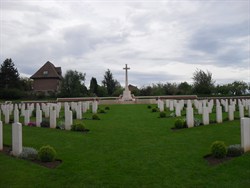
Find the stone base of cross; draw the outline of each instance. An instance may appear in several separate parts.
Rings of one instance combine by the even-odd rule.
[[[121,100],[122,101],[132,101],[133,99],[131,94],[131,90],[130,92],[128,88],[125,88],[124,92],[123,90],[123,94]]]

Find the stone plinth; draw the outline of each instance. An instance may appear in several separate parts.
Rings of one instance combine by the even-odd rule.
[[[130,92],[128,88],[126,89],[125,87],[125,90],[123,92],[122,99],[120,100],[125,101],[129,101],[133,100],[131,93],[131,90]]]

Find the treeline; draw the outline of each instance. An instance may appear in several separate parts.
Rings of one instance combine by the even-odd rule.
[[[7,59],[1,64],[0,71],[0,99],[4,100],[15,99],[43,99],[47,97],[51,98],[62,97],[95,97],[93,96],[104,97],[112,96],[116,97],[122,94],[124,88],[120,84],[114,77],[112,73],[109,69],[104,73],[102,83],[98,83],[95,77],[91,77],[89,89],[86,87],[85,82],[86,74],[73,70],[68,70],[62,80],[59,92],[50,94],[50,96],[45,96],[45,94],[37,93],[33,92],[32,87],[32,80],[28,78],[24,78],[20,77],[19,73],[11,59]],[[193,85],[186,82],[178,83],[168,83],[170,82],[153,84],[139,88],[135,86],[130,86],[131,93],[137,96],[148,96],[171,95],[188,95],[209,96],[213,95],[220,96],[237,96],[249,94],[249,86],[246,82],[240,81],[235,81],[231,83],[220,85],[216,85],[214,80],[212,78],[212,73],[208,71],[196,70],[193,74]]]

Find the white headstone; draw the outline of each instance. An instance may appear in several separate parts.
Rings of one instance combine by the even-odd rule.
[[[181,104],[179,103],[177,103],[175,109],[175,113],[177,117],[180,117],[181,115]]]
[[[42,111],[40,109],[36,109],[36,126],[39,127],[41,126],[42,118]]]
[[[98,105],[98,103],[95,99],[92,103],[92,113],[97,113]]]
[[[56,128],[56,110],[51,110],[50,113],[50,128]]]
[[[14,123],[19,122],[19,111],[17,105],[15,105],[14,114]]]
[[[243,118],[244,116],[244,106],[241,104],[239,104],[239,114],[240,118]]]
[[[250,151],[250,118],[241,118],[241,146],[244,150],[244,152]]]
[[[65,130],[71,130],[71,127],[73,122],[72,115],[72,111],[68,110],[69,111],[65,111]]]
[[[77,115],[77,119],[81,120],[82,118],[82,109],[81,102],[79,102],[77,106],[76,115]]]
[[[219,105],[217,105],[216,108],[216,122],[218,123],[222,123],[223,122],[222,115],[222,107]]]
[[[166,108],[169,108],[170,104],[168,98],[166,101]]]
[[[14,156],[19,156],[17,155],[21,154],[22,150],[22,124],[20,123],[13,123],[12,126],[12,152]]]
[[[3,150],[3,125],[1,120],[0,123],[0,151]]]
[[[9,109],[9,105],[6,105],[5,108],[5,123],[8,124],[9,124],[10,116],[9,111],[10,113]]]
[[[188,128],[194,127],[194,121],[193,108],[192,107],[188,107],[186,110],[186,116],[187,124]]]
[[[160,110],[160,112],[163,112],[164,110],[164,103],[160,98],[158,101],[158,107]]]
[[[228,109],[228,115],[229,121],[233,121],[234,119],[234,105],[230,105]]]
[[[204,125],[208,125],[209,123],[209,114],[208,107],[203,107],[203,116],[202,114],[203,123]]]
[[[24,125],[28,125],[28,124],[30,121],[30,110],[25,110],[24,115]]]
[[[170,104],[169,109],[170,111],[174,111],[174,101],[172,100],[170,100],[169,103]]]

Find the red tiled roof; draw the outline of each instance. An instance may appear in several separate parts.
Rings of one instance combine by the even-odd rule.
[[[61,67],[55,67],[52,63],[48,61],[48,62],[45,63],[35,74],[30,77],[32,79],[49,78],[55,78],[62,79],[61,72]]]

